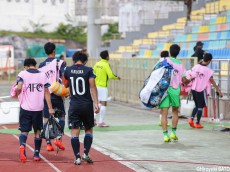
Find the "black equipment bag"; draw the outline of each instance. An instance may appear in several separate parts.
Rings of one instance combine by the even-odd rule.
[[[40,135],[41,138],[48,139],[57,139],[61,138],[64,133],[61,128],[61,127],[58,122],[55,118],[54,116],[50,115],[50,116],[47,122],[44,126],[44,128]]]

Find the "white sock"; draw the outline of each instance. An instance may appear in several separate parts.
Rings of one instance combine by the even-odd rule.
[[[100,111],[99,123],[102,123],[104,120],[106,112],[106,106],[101,106]]]

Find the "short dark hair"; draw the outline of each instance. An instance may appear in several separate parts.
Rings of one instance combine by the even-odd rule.
[[[104,52],[103,50],[100,54],[100,56],[102,59],[106,59],[109,55],[108,51],[106,49]]]
[[[60,55],[59,59],[65,58],[64,57],[64,55]]]
[[[204,63],[205,62],[211,61],[213,57],[211,53],[205,53],[203,59]]]
[[[87,54],[80,51],[78,51],[74,53],[72,57],[73,61],[76,63],[78,61],[82,61],[80,62],[84,63],[88,61],[88,55]]]
[[[199,41],[196,43],[196,46],[203,46],[205,44],[203,42]]]
[[[177,57],[178,53],[179,55],[180,50],[180,46],[176,44],[174,44],[170,46],[170,55],[173,57]]]
[[[36,66],[37,62],[36,63],[35,59],[31,58],[26,58],[24,61],[24,66],[30,67],[31,66]]]
[[[165,57],[169,57],[169,52],[167,51],[162,51],[160,55],[162,58]]]
[[[53,53],[53,52],[56,48],[55,44],[50,42],[48,42],[44,45],[45,53],[48,55]]]

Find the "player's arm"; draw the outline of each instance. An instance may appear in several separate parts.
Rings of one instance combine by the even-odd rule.
[[[17,96],[22,92],[23,82],[18,82],[17,89],[16,90],[16,94]]]
[[[17,83],[16,96],[17,96],[22,92],[23,82],[23,80],[21,76],[20,78],[21,74],[20,76],[21,72],[17,78]]]
[[[107,74],[109,79],[119,79],[120,81],[120,77],[117,76],[113,74],[112,69],[111,71],[110,65],[108,65],[105,67],[106,71]]]
[[[98,104],[99,104],[98,99],[98,95],[96,86],[95,81],[96,76],[93,71],[93,68],[89,73],[89,83],[91,94],[93,98],[94,104],[94,109],[95,113],[99,113],[100,110]]]
[[[90,88],[94,103],[95,113],[99,113],[98,99],[98,95],[97,90],[95,83],[95,78],[89,78],[89,82]]]
[[[47,103],[49,111],[50,116],[51,115],[54,115],[54,111],[52,106],[50,93],[48,89],[49,88],[45,88],[44,92],[45,90],[45,99]]]
[[[223,97],[223,95],[220,89],[217,85],[214,79],[213,78],[212,76],[210,79],[211,84],[214,86],[214,87],[218,93],[220,97]]]

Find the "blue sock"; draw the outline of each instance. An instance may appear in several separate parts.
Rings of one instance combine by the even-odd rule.
[[[80,158],[80,153],[79,152],[80,148],[80,144],[79,139],[78,137],[72,137],[71,139],[71,143],[73,151],[74,151],[74,156],[75,154],[76,158]]]
[[[21,145],[26,146],[27,135],[25,134],[20,134],[19,139],[20,147]]]
[[[35,146],[34,155],[35,156],[39,157],[39,153],[41,148],[42,140],[41,138],[34,138],[34,142]]]
[[[198,108],[196,106],[193,110],[191,118],[194,119],[194,118],[198,111]]]
[[[65,120],[61,118],[59,119],[59,123],[63,132],[64,132],[65,122]]]
[[[93,135],[91,134],[86,134],[84,138],[84,152],[87,156],[89,152],[92,144],[93,139]]]
[[[201,117],[203,112],[203,108],[198,108],[197,117],[197,122],[195,123],[199,124],[200,122]]]

